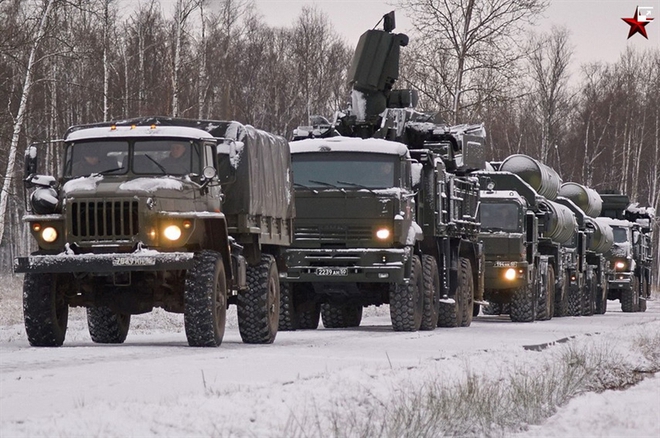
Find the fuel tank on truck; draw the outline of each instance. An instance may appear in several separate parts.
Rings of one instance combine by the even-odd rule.
[[[546,225],[544,232],[544,236],[555,242],[562,244],[568,243],[572,239],[577,227],[577,223],[574,215],[568,207],[549,200],[544,200],[542,203],[548,213]]]
[[[507,171],[516,174],[536,190],[537,193],[552,201],[557,198],[562,181],[556,171],[548,166],[533,158],[523,154],[517,154],[507,157],[501,164],[499,171]]]
[[[595,190],[580,184],[572,182],[567,182],[562,184],[558,195],[568,198],[572,201],[589,216],[596,217],[600,215],[602,208],[602,198]]]
[[[607,219],[598,217],[599,218],[589,218],[588,221],[593,227],[593,231],[589,243],[588,250],[598,253],[605,253],[613,246],[613,231],[611,227],[607,222]]]

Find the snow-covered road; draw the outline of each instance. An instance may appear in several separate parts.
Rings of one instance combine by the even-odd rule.
[[[327,407],[367,393],[384,398],[402,383],[421,384],[428,378],[459,378],[467,367],[478,373],[497,375],[497,371],[535,364],[561,343],[594,337],[609,342],[624,333],[660,328],[660,301],[651,301],[647,313],[621,313],[617,302],[610,301],[607,314],[590,317],[555,318],[549,321],[526,324],[510,322],[506,316],[478,316],[469,328],[439,329],[430,332],[392,333],[387,307],[367,310],[360,328],[287,332],[279,332],[274,345],[248,345],[241,342],[231,308],[229,316],[230,324],[221,347],[210,349],[188,348],[180,316],[160,312],[133,317],[131,332],[123,345],[99,345],[91,342],[80,309],[73,312],[64,346],[59,348],[30,348],[21,325],[0,326],[0,437],[45,435],[89,436],[88,431],[97,436],[190,435],[279,435],[286,422]]]

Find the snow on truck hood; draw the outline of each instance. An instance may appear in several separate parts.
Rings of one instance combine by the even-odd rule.
[[[147,126],[118,126],[112,127],[108,126],[104,127],[85,128],[71,132],[64,140],[68,142],[95,139],[123,138],[132,137],[176,137],[190,139],[197,139],[214,140],[213,136],[204,130],[190,127],[152,125],[155,127]]]
[[[126,191],[152,193],[161,190],[175,190],[182,191],[184,187],[183,183],[180,179],[166,176],[164,177],[148,177],[138,178],[123,182],[117,187],[117,191]],[[101,175],[93,175],[88,177],[81,177],[71,180],[64,184],[62,189],[64,194],[75,192],[95,192],[99,183],[105,178]]]
[[[409,156],[408,149],[403,143],[380,139],[366,139],[336,136],[322,139],[308,139],[291,142],[290,145],[291,153],[320,152],[360,152],[377,153],[404,156]]]

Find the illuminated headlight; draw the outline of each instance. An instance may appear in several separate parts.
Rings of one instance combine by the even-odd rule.
[[[381,228],[376,231],[376,237],[381,240],[385,240],[389,238],[391,233],[390,234],[390,230],[386,228]]]
[[[41,237],[45,242],[50,243],[54,242],[57,238],[58,234],[55,228],[51,227],[45,227],[41,233]]]
[[[163,233],[166,238],[172,241],[176,241],[180,238],[182,233],[180,228],[176,225],[170,225],[164,229]]]
[[[505,279],[509,280],[510,281],[515,279],[516,277],[516,270],[512,268],[508,268],[505,272],[504,275]]]
[[[621,261],[616,261],[615,264],[615,269],[619,270],[623,270],[624,269],[626,265],[625,262]]]

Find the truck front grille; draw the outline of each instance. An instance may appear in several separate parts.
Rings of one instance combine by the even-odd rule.
[[[70,203],[70,213],[69,217],[71,221],[69,228],[71,235],[82,240],[127,240],[137,234],[139,229],[138,218],[138,200],[89,200],[87,201],[74,201]]]
[[[295,240],[304,241],[312,241],[324,243],[333,242],[358,241],[368,241],[373,240],[373,234],[371,226],[299,226],[295,227]]]

